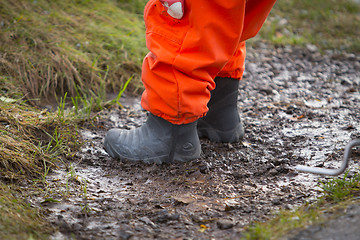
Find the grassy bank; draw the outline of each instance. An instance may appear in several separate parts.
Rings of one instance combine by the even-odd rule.
[[[122,87],[125,81],[133,75],[135,80],[128,90],[135,92],[140,88],[139,84],[140,66],[142,59],[146,52],[144,37],[144,26],[142,16],[138,10],[143,7],[145,1],[117,1],[113,0],[91,1],[74,1],[70,0],[60,1],[51,1],[39,0],[33,1],[16,0],[12,1],[1,1],[0,6],[1,22],[0,29],[2,33],[0,37],[0,74],[19,83],[26,98],[33,101],[39,99],[54,102],[54,96],[60,97],[67,93],[72,96],[77,95],[76,90],[88,94],[92,92],[96,93],[104,90],[116,92]]]
[[[16,85],[11,83],[8,79],[0,78],[0,87],[1,91],[0,100],[0,215],[0,239],[48,239],[48,234],[53,231],[53,227],[44,219],[40,210],[32,208],[26,201],[26,196],[32,193],[30,188],[34,188],[43,189],[47,174],[60,162],[68,158],[71,158],[80,145],[80,141],[78,138],[76,126],[79,121],[67,111],[61,108],[57,111],[51,112],[30,106],[24,99],[23,95]],[[25,189],[18,186],[27,186],[29,190]]]

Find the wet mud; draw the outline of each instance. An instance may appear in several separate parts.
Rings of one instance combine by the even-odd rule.
[[[82,128],[82,134],[86,143],[71,162],[53,171],[47,178],[49,186],[46,197],[40,195],[29,200],[34,205],[44,209],[49,220],[59,228],[52,239],[240,239],[245,226],[254,221],[264,221],[271,217],[280,209],[290,209],[306,202],[311,202],[321,194],[318,182],[319,176],[296,172],[293,168],[299,164],[331,168],[338,168],[342,159],[344,147],[351,139],[360,138],[360,57],[353,54],[327,52],[323,54],[305,49],[287,47],[274,49],[262,44],[248,49],[245,75],[240,85],[238,106],[245,129],[245,137],[242,142],[230,144],[213,143],[206,139],[201,139],[202,151],[201,158],[184,164],[172,164],[152,165],[111,159],[102,148],[102,140],[107,130],[114,127],[132,129],[140,126],[146,120],[146,112],[142,111],[138,99],[122,98],[125,108],[103,111],[97,123]],[[350,175],[359,167],[360,154],[354,154],[350,167]],[[301,239],[305,234],[296,236],[291,239]]]

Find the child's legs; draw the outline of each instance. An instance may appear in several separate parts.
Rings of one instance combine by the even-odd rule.
[[[142,97],[142,106],[154,114],[163,118],[175,124],[182,124],[192,122],[203,116],[207,111],[207,104],[210,98],[210,91],[214,89],[215,85],[213,80],[233,56],[238,49],[243,26],[246,1],[232,0],[206,0],[186,1],[184,18],[178,20],[170,17],[158,0],[151,0],[145,10],[145,20],[147,31],[146,35],[147,45],[151,52],[144,58],[142,79],[145,87],[145,91]],[[240,61],[241,69],[243,60],[238,60],[233,63]],[[243,59],[242,52],[243,48],[239,53]]]

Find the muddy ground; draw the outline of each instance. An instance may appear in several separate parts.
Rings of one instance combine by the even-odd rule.
[[[102,148],[102,140],[107,130],[113,127],[128,129],[139,127],[146,120],[146,113],[140,109],[139,99],[123,98],[124,109],[114,109],[102,112],[98,122],[91,126],[85,126],[82,133],[87,142],[72,162],[62,166],[47,176],[46,198],[43,193],[29,199],[32,204],[43,208],[49,220],[59,228],[52,239],[240,239],[245,226],[254,221],[265,221],[280,209],[290,209],[306,202],[310,202],[321,195],[317,176],[295,172],[294,167],[298,164],[332,168],[338,167],[343,155],[344,146],[352,139],[360,138],[360,57],[354,54],[327,52],[321,54],[312,45],[305,48],[284,47],[274,49],[260,43],[257,47],[249,47],[244,78],[240,85],[238,106],[246,132],[243,142],[231,144],[213,143],[206,139],[201,139],[202,151],[201,158],[184,164],[156,165],[120,161],[110,158]],[[315,234],[328,233],[325,225],[307,229],[288,238],[294,239],[311,239]],[[360,151],[355,148],[349,176],[357,169],[360,159]],[[359,223],[358,214],[352,214],[351,220]]]

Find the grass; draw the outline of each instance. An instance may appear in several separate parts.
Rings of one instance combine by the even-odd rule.
[[[251,240],[262,240],[281,239],[285,236],[291,233],[293,234],[298,231],[312,224],[320,224],[331,216],[328,215],[336,216],[341,214],[342,210],[355,201],[360,194],[360,172],[355,173],[353,176],[349,177],[347,172],[341,177],[335,177],[325,181],[320,181],[320,186],[324,195],[311,205],[307,203],[294,210],[282,210],[273,218],[265,222],[256,222],[248,227],[242,239]],[[327,217],[323,216],[326,211]]]
[[[287,233],[295,229],[304,227],[312,223],[320,222],[323,220],[319,214],[319,207],[315,206],[310,207],[305,205],[300,208],[294,211],[282,211],[274,218],[264,223],[256,223],[250,226],[242,239],[251,240],[262,240],[279,239]]]
[[[57,164],[67,158],[71,158],[80,145],[80,141],[78,137],[76,128],[77,122],[70,118],[71,116],[64,113],[50,112],[32,107],[24,101],[21,94],[15,94],[16,90],[0,84],[1,89],[8,94],[1,94],[0,105],[0,222],[0,239],[48,239],[48,235],[54,230],[44,219],[39,210],[31,207],[26,203],[25,199],[27,195],[31,195],[35,188],[39,188],[38,192],[42,192],[45,196],[49,185],[45,179],[51,169],[56,168]],[[19,191],[18,184],[28,184],[28,190]]]
[[[0,239],[16,240],[43,239],[49,239],[49,235],[54,231],[53,227],[47,222],[44,219],[41,213],[38,209],[33,208],[27,203],[18,196],[21,196],[21,192],[17,192],[12,188],[17,188],[10,185],[6,185],[0,182],[0,204],[1,208],[0,213]]]
[[[282,1],[277,1],[274,8],[259,35],[254,39],[257,41],[264,39],[276,45],[300,45],[311,44],[315,45],[321,50],[331,49],[344,50],[350,52],[360,52],[360,5],[354,1],[350,0],[328,0],[314,1],[308,0],[304,1],[298,0],[286,0]]]
[[[105,84],[107,90],[117,92],[132,75],[135,81],[128,88],[133,92],[139,91],[140,85],[140,66],[143,58],[147,51],[145,45],[145,33],[143,21],[138,9],[144,5],[146,1],[135,1],[134,5],[129,1],[102,0],[98,1],[92,0],[74,1],[70,0],[54,1],[37,0],[33,1],[20,0],[2,1],[0,5],[0,12],[1,20],[0,51],[7,54],[0,54],[0,74],[20,84],[27,100],[35,101],[40,99],[43,101],[54,102],[54,96],[60,97],[68,93],[69,97],[76,96],[76,89],[82,94],[91,91],[96,93],[107,75]]]
[[[42,176],[46,172],[48,167],[51,166],[63,156],[71,155],[73,149],[76,149],[79,144],[74,126],[61,122],[55,112],[51,113],[45,110],[41,111],[31,107],[23,102],[19,99],[17,103],[8,103],[0,101],[0,170],[1,180],[14,181],[20,178],[32,178]]]
[[[346,172],[343,177],[332,178],[331,180],[320,182],[321,187],[324,193],[324,198],[328,201],[336,203],[356,197],[360,195],[360,172],[358,172],[353,176],[349,178],[348,175],[349,172]]]

